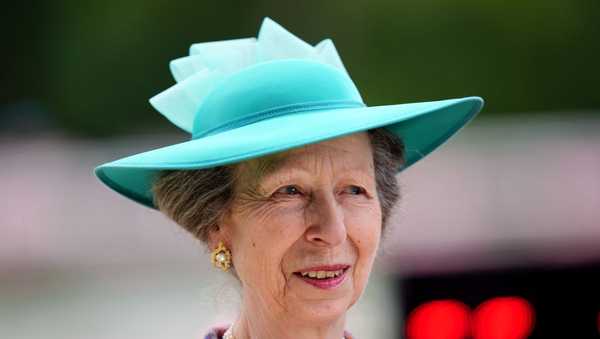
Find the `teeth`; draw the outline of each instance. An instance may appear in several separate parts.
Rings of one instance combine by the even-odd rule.
[[[303,277],[307,277],[311,278],[320,279],[332,278],[340,276],[343,272],[343,270],[339,270],[335,271],[316,271],[300,272],[300,273]]]

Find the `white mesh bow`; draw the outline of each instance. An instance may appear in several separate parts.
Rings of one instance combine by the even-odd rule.
[[[257,38],[245,38],[193,44],[190,48],[190,56],[175,59],[170,62],[170,68],[177,84],[158,94],[150,99],[151,105],[179,128],[191,133],[195,114],[198,110],[205,96],[211,91],[214,86],[227,76],[251,65],[275,59],[295,58],[310,59],[334,66],[345,72],[344,66],[331,39],[322,40],[314,47],[297,37],[268,17],[265,17],[260,28]]]

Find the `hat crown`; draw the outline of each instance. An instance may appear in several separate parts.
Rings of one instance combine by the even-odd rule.
[[[347,74],[334,67],[318,62],[301,59],[282,59],[258,64],[228,77],[221,82],[207,95],[195,116],[192,133],[192,139],[214,134],[264,119],[282,115],[325,109],[360,107],[364,106],[362,99],[355,85]]]
[[[174,124],[187,132],[194,134],[194,126],[197,122],[198,114],[206,99],[215,89],[221,83],[233,75],[241,73],[260,64],[283,60],[299,59],[316,62],[329,66],[347,75],[347,71],[331,39],[325,39],[313,46],[299,38],[268,17],[265,17],[256,38],[252,37],[196,43],[190,47],[190,55],[172,60],[169,65],[172,73],[177,83],[169,88],[149,99],[152,106]],[[201,129],[205,125],[199,124]]]

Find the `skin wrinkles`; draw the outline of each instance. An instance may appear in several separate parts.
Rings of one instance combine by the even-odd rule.
[[[366,286],[381,236],[381,210],[376,189],[371,148],[366,132],[343,137],[244,162],[236,168],[236,180],[235,198],[230,211],[222,221],[219,230],[210,235],[211,246],[222,239],[231,250],[236,273],[242,284],[242,307],[240,317],[234,327],[235,338],[289,338],[291,333],[296,338],[324,338],[341,337],[344,327],[345,313],[358,299]],[[351,265],[343,284],[332,290],[322,290],[306,283],[293,273],[308,267],[339,263]]]

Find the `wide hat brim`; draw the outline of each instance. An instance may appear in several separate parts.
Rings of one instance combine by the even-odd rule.
[[[103,164],[95,168],[94,172],[101,181],[117,192],[148,207],[155,208],[151,188],[154,180],[161,170],[189,169],[199,169],[235,163],[254,158],[338,137],[379,127],[384,127],[403,140],[405,147],[405,163],[397,172],[403,171],[441,145],[476,116],[483,106],[483,100],[479,97],[467,97],[458,99],[366,107],[318,110],[285,115],[260,121],[216,134],[144,152]]]

